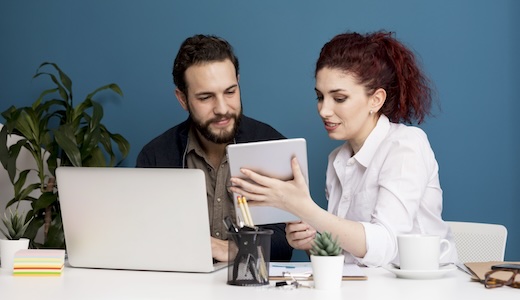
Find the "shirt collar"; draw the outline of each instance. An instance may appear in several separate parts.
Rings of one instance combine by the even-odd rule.
[[[193,151],[198,155],[205,158],[205,154],[200,144],[197,135],[196,137],[195,129],[192,125],[188,133],[188,138],[187,153],[189,153]]]
[[[367,167],[374,155],[377,149],[386,136],[390,128],[390,121],[386,116],[382,114],[379,118],[377,122],[375,127],[368,136],[360,150],[353,156],[359,163],[365,167]]]

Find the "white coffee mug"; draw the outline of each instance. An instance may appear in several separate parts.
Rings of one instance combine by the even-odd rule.
[[[438,236],[434,235],[410,234],[397,236],[400,265],[400,269],[405,270],[437,270],[439,267],[439,261],[443,259],[448,253],[450,250],[450,243],[447,239],[442,239]]]

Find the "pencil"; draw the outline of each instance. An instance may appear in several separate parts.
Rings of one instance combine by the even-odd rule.
[[[243,195],[242,197],[242,202],[244,206],[244,207],[247,217],[249,225],[249,226],[254,227],[254,224],[251,215],[246,198]]]
[[[245,212],[245,207],[242,202],[243,202],[242,198],[241,196],[237,196],[237,202],[241,211],[242,216],[244,220],[244,223],[249,226],[249,221],[247,217],[246,210]]]
[[[260,273],[263,282],[267,282],[268,280],[268,272],[266,268],[265,261],[262,251],[262,247],[261,246],[257,246],[258,255],[259,263],[258,261],[260,272]]]

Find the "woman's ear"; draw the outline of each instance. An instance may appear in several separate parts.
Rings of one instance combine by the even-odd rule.
[[[374,111],[374,112],[378,112],[385,102],[386,98],[386,91],[382,88],[380,88],[376,90],[371,97],[370,109]]]
[[[188,107],[187,98],[185,94],[177,88],[175,88],[175,95],[178,101],[183,108],[184,110],[188,111]]]

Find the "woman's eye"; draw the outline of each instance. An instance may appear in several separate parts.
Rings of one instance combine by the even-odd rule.
[[[342,103],[346,101],[348,97],[337,97],[339,98],[334,98],[335,102],[340,103]]]

